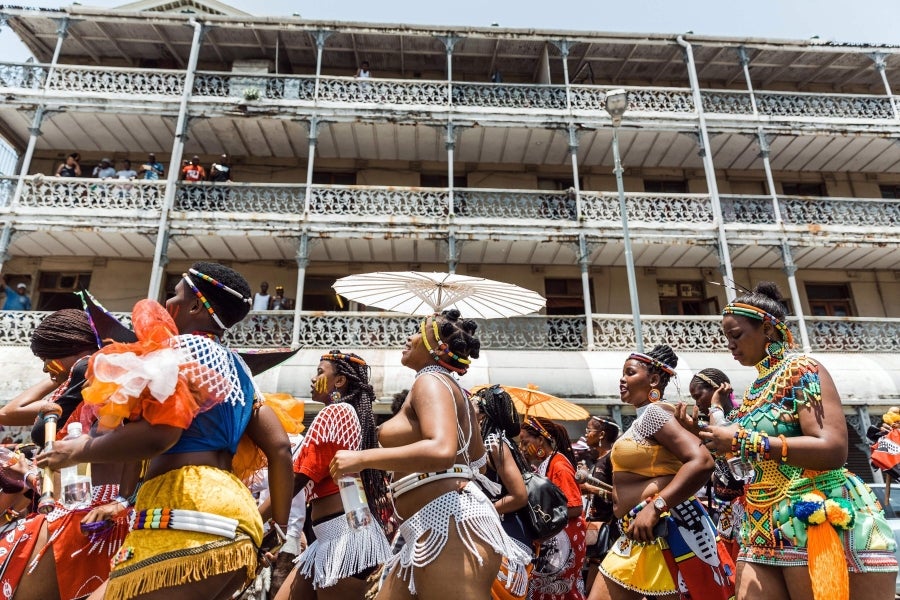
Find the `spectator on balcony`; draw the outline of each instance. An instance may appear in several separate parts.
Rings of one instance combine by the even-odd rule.
[[[199,156],[194,155],[190,161],[182,167],[181,176],[182,181],[186,183],[198,183],[207,179],[206,169],[201,165]],[[187,208],[191,209],[195,209],[199,208],[199,202],[203,197],[203,189],[195,189],[183,188],[183,196],[187,201]]]
[[[269,310],[291,310],[294,306],[293,300],[289,298],[284,297],[284,287],[280,285],[275,287],[275,295],[270,299],[269,306]]]
[[[102,158],[99,164],[93,170],[92,175],[94,178],[107,179],[116,177],[117,173],[110,159],[108,158]]]
[[[163,164],[158,161],[154,153],[149,153],[147,162],[141,165],[141,177],[146,180],[158,180],[163,176],[165,168]]]
[[[123,168],[116,172],[116,178],[120,180],[132,180],[137,177],[137,173],[132,167],[131,160],[125,159],[122,163]]]
[[[0,291],[6,292],[6,299],[3,308],[6,311],[28,311],[32,309],[32,305],[31,300],[27,293],[27,285],[23,282],[19,282],[14,289],[7,284],[4,278],[0,275]]]
[[[81,177],[80,157],[80,153],[74,152],[68,155],[63,163],[59,165],[55,172],[56,177]]]
[[[494,83],[502,83],[503,81],[502,75],[499,69],[495,69],[491,75],[491,82]]]
[[[229,158],[227,154],[222,154],[219,161],[212,163],[208,176],[209,181],[213,183],[226,183],[232,181],[232,171],[229,162]],[[217,209],[224,209],[228,198],[228,194],[227,189],[217,189],[214,187],[212,191],[214,206]]]
[[[271,295],[268,294],[268,290],[269,284],[264,280],[260,285],[260,292],[254,293],[252,308],[253,311],[260,311],[269,310],[269,307],[271,299]]]
[[[357,71],[355,76],[356,78],[365,79],[371,78],[369,63],[368,61],[362,61],[360,66]]]

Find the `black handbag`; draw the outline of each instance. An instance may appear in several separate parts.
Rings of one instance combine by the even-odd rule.
[[[568,522],[568,515],[567,498],[560,488],[547,478],[531,471],[523,473],[528,500],[527,505],[517,511],[528,533],[534,541],[542,541],[555,535],[564,529]]]

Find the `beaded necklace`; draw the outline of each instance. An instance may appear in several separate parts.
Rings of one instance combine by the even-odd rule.
[[[755,381],[751,383],[744,396],[740,407],[737,413],[738,417],[744,416],[770,400],[772,395],[770,392],[772,382],[777,379],[776,374],[781,372],[786,367],[789,362],[780,357],[771,357],[767,356],[756,365],[758,376]]]
[[[415,378],[427,373],[439,373],[444,374],[449,376],[452,375],[450,370],[442,366],[438,365],[428,365],[416,372]]]

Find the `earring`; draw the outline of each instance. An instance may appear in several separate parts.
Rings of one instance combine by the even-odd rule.
[[[648,395],[648,400],[651,402],[656,402],[660,400],[661,396],[660,390],[654,387],[650,391]]]
[[[539,448],[536,452],[537,457],[539,458],[543,458],[546,456],[546,452],[543,448]]]
[[[785,350],[785,346],[781,341],[769,340],[765,348],[766,354],[773,359],[779,360],[783,357]]]
[[[342,398],[340,391],[336,390],[334,390],[330,395],[332,402],[337,403],[341,401],[341,396]]]

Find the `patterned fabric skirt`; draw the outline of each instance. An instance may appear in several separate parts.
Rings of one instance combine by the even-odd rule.
[[[529,583],[528,596],[530,600],[583,600],[584,596],[582,573],[586,552],[585,539],[586,523],[583,517],[570,519],[565,528],[555,536],[541,543]]]
[[[186,466],[151,479],[142,485],[135,503],[135,512],[159,508],[180,509],[209,513],[237,520],[239,524],[234,539],[213,534],[173,529],[137,529],[129,533],[115,559],[107,590],[107,597],[125,600],[160,589],[197,581],[244,568],[248,581],[254,576],[257,564],[257,551],[263,535],[262,520],[255,502],[247,487],[229,472],[206,466]]]

